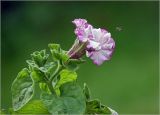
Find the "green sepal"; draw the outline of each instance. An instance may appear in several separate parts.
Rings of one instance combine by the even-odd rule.
[[[31,54],[32,60],[35,61],[36,64],[40,67],[44,65],[47,61],[49,56],[49,54],[46,54],[46,50],[42,50],[40,51],[36,51]]]
[[[87,60],[79,59],[69,59],[69,63],[80,64],[87,62],[85,61]]]
[[[85,62],[85,60],[79,59],[68,59],[67,64],[63,64],[63,66],[69,70],[75,71],[80,67],[78,65]]]
[[[11,89],[12,95],[12,102],[14,111],[16,111],[20,109],[33,97],[34,91],[34,83],[31,77],[30,76],[29,70],[26,68],[25,68],[21,70],[18,74],[15,80],[13,81]]]
[[[79,85],[74,82],[70,82],[65,84],[60,87],[61,95],[60,97],[55,95],[56,94],[49,94],[45,92],[41,94],[41,99],[44,104],[48,109],[48,111],[52,114],[83,114],[85,111],[86,106],[85,99],[83,92]]]
[[[69,63],[65,65],[62,65],[69,70],[71,71],[75,71],[78,70],[79,66],[77,64],[73,63]]]

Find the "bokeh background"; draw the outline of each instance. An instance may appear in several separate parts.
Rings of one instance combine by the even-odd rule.
[[[89,86],[92,93],[92,98],[96,98],[100,99],[102,103],[107,105],[114,109],[119,113],[124,114],[154,114],[158,113],[158,46],[159,42],[158,37],[158,25],[159,27],[158,18],[158,1],[149,2],[113,2],[109,1],[103,2],[59,2],[49,1],[33,2],[2,2],[1,16],[2,15],[1,21],[2,29],[2,66],[1,89],[1,98],[2,108],[6,109],[11,106],[11,84],[17,74],[22,68],[27,66],[25,60],[29,59],[31,53],[37,50],[46,49],[48,50],[47,45],[52,42],[61,44],[62,48],[68,50],[75,39],[74,30],[74,25],[70,22],[76,18],[86,18],[94,27],[99,28],[97,27],[105,28],[110,31],[116,43],[116,48],[111,60],[98,67],[93,64],[91,60],[86,58],[87,60],[86,64],[83,64],[78,71],[78,79],[81,85],[82,86],[85,81]]]

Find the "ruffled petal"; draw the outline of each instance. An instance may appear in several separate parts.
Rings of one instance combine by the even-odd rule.
[[[88,46],[87,44],[88,52],[87,51],[86,55],[91,58],[96,65],[100,65],[105,61],[110,59],[114,50],[115,46],[115,42],[114,41],[111,37],[111,34],[105,30],[104,29],[100,29],[100,28],[98,29],[92,29],[93,39],[91,40],[90,38],[88,41]]]
[[[87,22],[87,20],[83,19],[76,19],[73,21],[71,22],[77,26],[75,27],[83,27],[81,26],[85,27]]]
[[[100,51],[96,51],[92,52],[92,56],[91,54],[90,57],[93,61],[93,63],[97,65],[101,65],[106,59],[107,61],[107,57],[103,55]]]

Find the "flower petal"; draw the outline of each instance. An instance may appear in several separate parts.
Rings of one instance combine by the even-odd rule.
[[[73,21],[71,22],[77,26],[75,27],[80,27],[85,26],[85,25],[87,22],[87,20],[83,19],[76,19]]]

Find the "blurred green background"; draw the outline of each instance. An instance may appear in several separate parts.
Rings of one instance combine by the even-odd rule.
[[[2,18],[1,22],[2,26],[2,61],[1,96],[2,108],[6,109],[11,106],[11,92],[10,90],[11,84],[17,74],[22,68],[27,66],[25,60],[29,59],[31,53],[37,50],[46,49],[48,50],[47,45],[52,42],[61,44],[63,49],[68,50],[75,39],[74,30],[74,25],[70,22],[76,18],[86,18],[95,28],[105,28],[110,31],[116,43],[116,48],[111,60],[98,67],[96,67],[89,58],[86,64],[81,65],[81,67],[78,71],[79,80],[81,87],[85,81],[88,84],[91,90],[93,98],[97,98],[101,100],[101,102],[109,106],[114,109],[119,113],[124,114],[154,114],[158,113],[158,60],[158,46],[159,42],[158,37],[158,27],[159,23],[158,16],[158,2],[113,2],[109,1],[103,2],[55,2],[51,1],[45,2],[44,1],[38,2],[31,2],[2,2]]]

